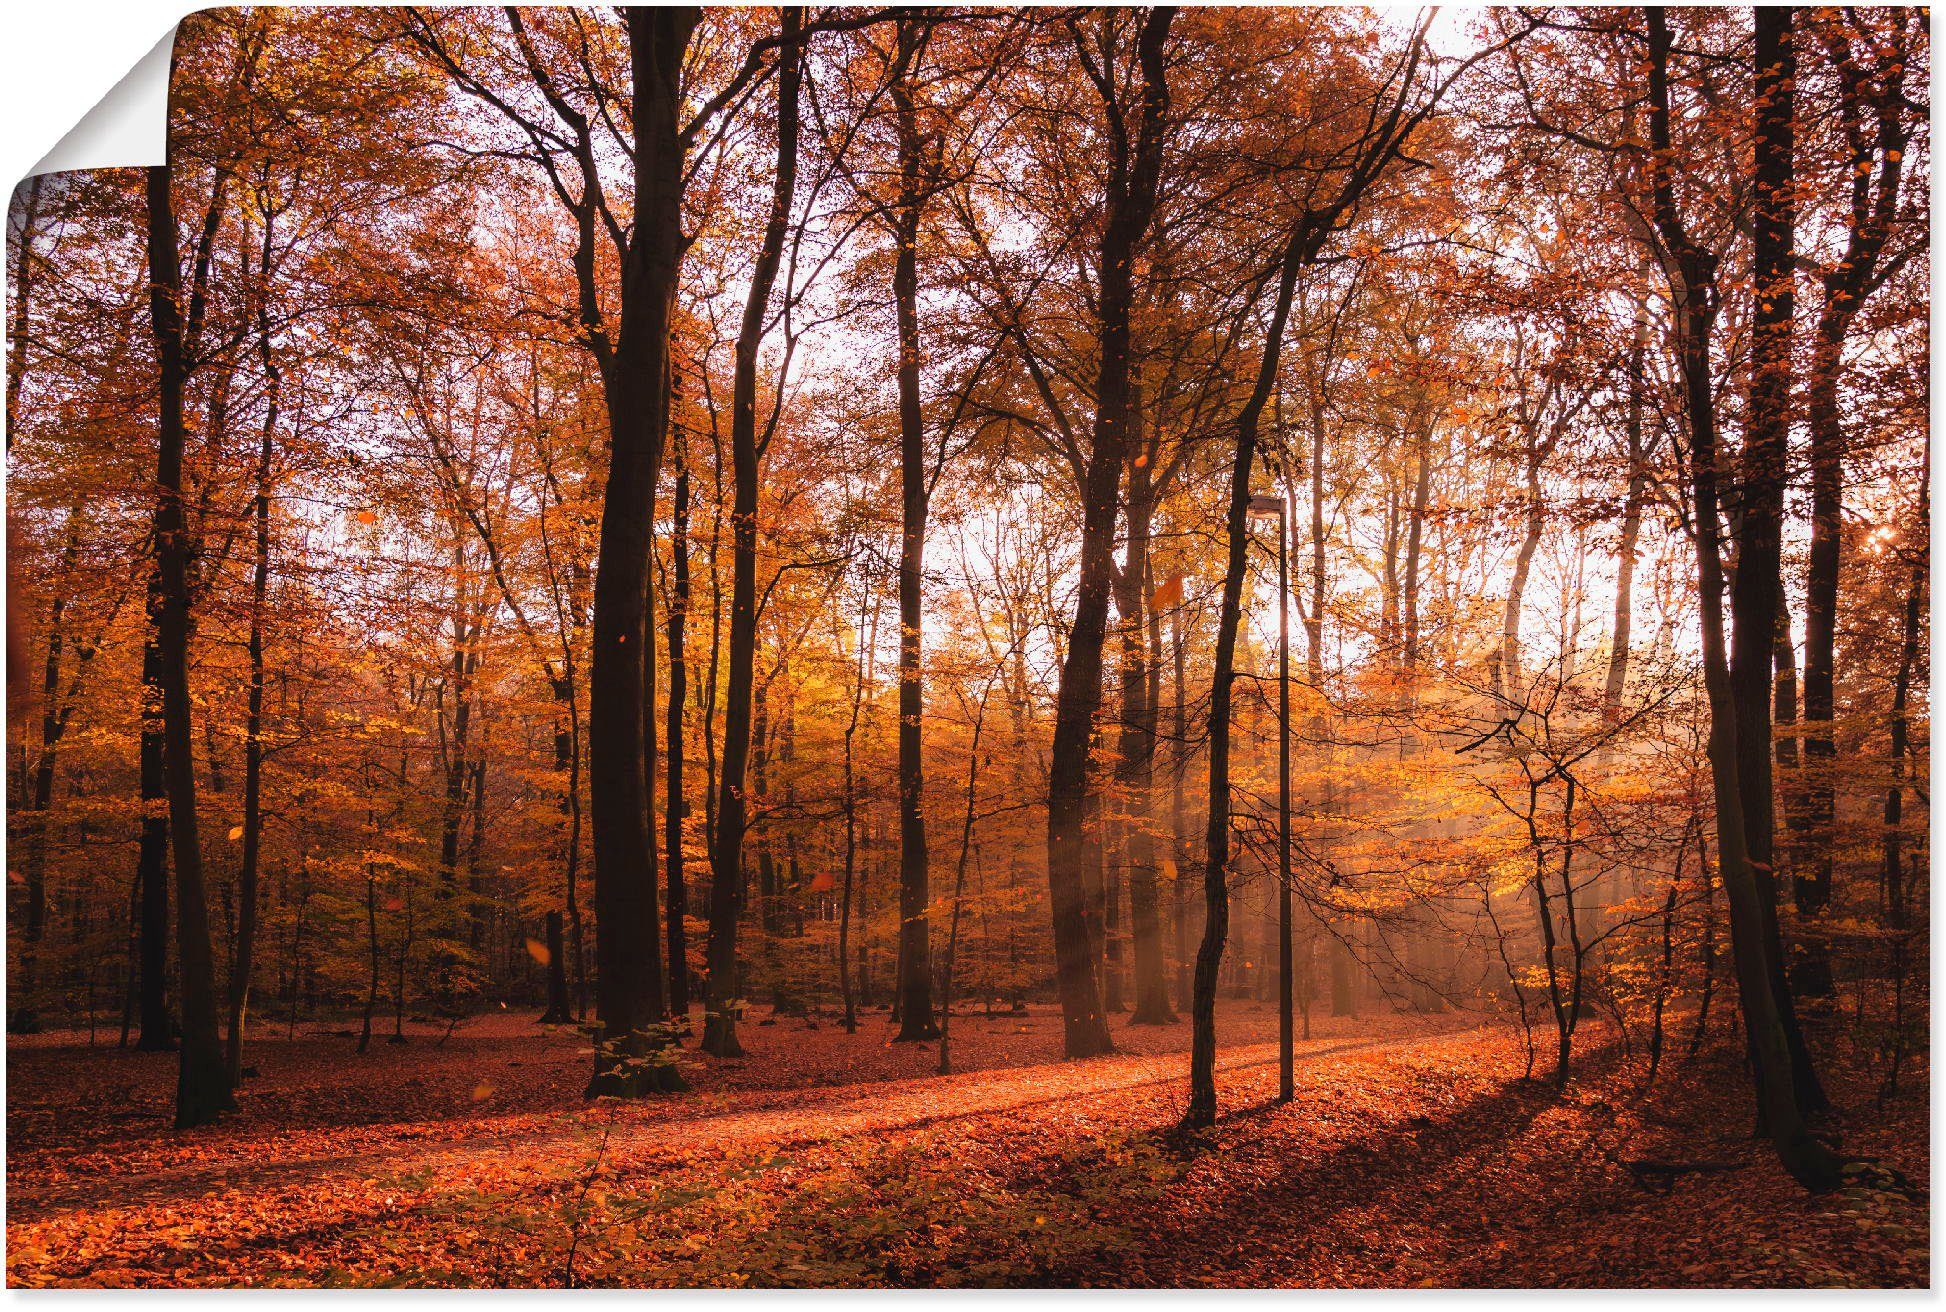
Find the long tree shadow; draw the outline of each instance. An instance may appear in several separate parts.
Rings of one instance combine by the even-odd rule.
[[[1498,1157],[1548,1111],[1562,1105],[1564,1094],[1547,1081],[1516,1077],[1458,1105],[1431,1104],[1376,1125],[1333,1104],[1334,1088],[1325,1085],[1284,1104],[1269,1099],[1234,1108],[1208,1130],[1188,1133],[1174,1128],[1156,1133],[1157,1143],[1188,1170],[1221,1160],[1216,1187],[1185,1191],[1185,1207],[1168,1218],[1177,1235],[1184,1226],[1214,1238],[1228,1256],[1200,1255],[1211,1269],[1239,1271],[1262,1269],[1253,1254],[1307,1270],[1306,1257],[1369,1259],[1381,1267],[1397,1234],[1375,1234],[1369,1212],[1403,1213],[1463,1255],[1500,1221],[1516,1231],[1523,1222],[1499,1216],[1487,1171],[1464,1169]],[[1568,1094],[1611,1073],[1622,1057],[1618,1044],[1581,1055]],[[1197,1277],[1193,1268],[1145,1270],[1141,1282],[1170,1284]],[[1159,1229],[1146,1249],[1171,1264],[1183,1255]],[[1279,1127],[1284,1118],[1296,1118],[1293,1130]]]

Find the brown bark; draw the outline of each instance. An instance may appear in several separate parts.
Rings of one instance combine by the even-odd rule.
[[[680,1021],[686,1020],[690,999],[685,920],[688,904],[682,824],[687,812],[684,785],[684,724],[688,676],[686,633],[691,590],[689,552],[690,475],[685,458],[677,473],[673,493],[672,557],[673,583],[667,617],[670,668],[666,726],[665,834],[667,943],[670,1014]]]
[[[1688,427],[1704,672],[1711,713],[1708,749],[1715,801],[1719,867],[1730,904],[1733,952],[1761,1119],[1786,1169],[1809,1189],[1824,1190],[1837,1184],[1838,1160],[1808,1131],[1792,1076],[1791,1051],[1772,982],[1775,970],[1764,928],[1763,896],[1747,845],[1737,707],[1725,637],[1716,418],[1710,368],[1710,340],[1718,307],[1716,284],[1718,257],[1691,240],[1677,207],[1670,130],[1669,65],[1672,42],[1665,11],[1648,6],[1651,176],[1655,220],[1676,313],[1675,337]],[[1766,44],[1764,19],[1759,19],[1759,78],[1764,79]],[[1760,635],[1767,670],[1772,630],[1766,625]],[[1762,579],[1746,555],[1743,573]]]
[[[175,1119],[178,1130],[207,1124],[235,1106],[218,1037],[214,973],[197,822],[194,739],[188,678],[189,610],[189,546],[183,509],[184,391],[187,369],[181,303],[181,276],[169,165],[148,169],[148,253],[151,285],[150,310],[160,372],[158,440],[154,533],[161,606],[156,622],[159,679],[162,696],[162,748],[177,891],[177,944],[182,1000],[182,1026]]]
[[[237,889],[239,906],[234,956],[230,980],[226,1066],[232,1087],[241,1082],[243,1046],[258,917],[258,884],[263,821],[262,810],[264,637],[270,564],[270,510],[273,460],[281,392],[281,376],[272,349],[266,288],[259,289],[257,309],[258,353],[265,379],[265,412],[260,435],[253,504],[254,547],[249,634],[247,640],[248,681],[245,738],[243,835]],[[261,271],[266,280],[270,274],[274,220],[266,210],[262,238]]]
[[[1193,1009],[1191,1088],[1183,1124],[1194,1127],[1211,1125],[1215,1115],[1215,1002],[1229,918],[1230,742],[1235,659],[1248,535],[1247,514],[1260,419],[1276,380],[1282,344],[1298,273],[1314,250],[1308,248],[1305,225],[1289,243],[1282,262],[1277,298],[1266,334],[1263,356],[1256,383],[1236,422],[1226,523],[1228,548],[1218,626],[1209,723],[1209,784],[1204,875],[1205,927],[1197,957]]]
[[[734,1007],[740,997],[737,954],[738,918],[741,904],[742,852],[747,822],[745,776],[749,758],[756,632],[756,563],[760,469],[756,422],[756,379],[757,359],[792,205],[797,164],[802,53],[800,10],[781,8],[783,39],[778,63],[776,171],[768,219],[751,279],[736,345],[732,403],[733,537],[732,596],[723,736],[712,860],[703,1050],[720,1057],[741,1056]]]
[[[1110,124],[1108,185],[1098,271],[1098,362],[1095,427],[1084,479],[1079,582],[1059,680],[1049,776],[1047,863],[1065,1054],[1072,1059],[1113,1052],[1102,1004],[1096,961],[1100,911],[1089,886],[1100,856],[1099,807],[1088,758],[1102,695],[1103,660],[1113,567],[1112,555],[1129,426],[1131,313],[1135,257],[1155,211],[1167,107],[1165,42],[1176,10],[1165,5],[1145,12],[1136,41],[1142,88],[1139,121],[1132,141],[1110,78],[1101,80]]]
[[[1134,973],[1133,1024],[1170,1024],[1178,1019],[1170,1005],[1163,950],[1153,807],[1153,777],[1158,712],[1149,638],[1154,583],[1150,558],[1152,523],[1157,497],[1153,477],[1160,451],[1154,422],[1131,425],[1143,433],[1129,459],[1126,560],[1116,579],[1115,595],[1121,630],[1120,663],[1121,713],[1116,780],[1120,799]]]
[[[896,1042],[938,1039],[940,1030],[934,1017],[928,855],[923,803],[923,689],[921,662],[924,551],[930,497],[920,392],[920,353],[917,308],[918,281],[916,249],[925,189],[923,150],[914,91],[915,65],[925,31],[918,18],[901,17],[897,31],[897,65],[891,87],[897,130],[898,192],[891,218],[895,245],[893,283],[897,325],[897,377],[902,518],[898,586],[900,612],[898,794],[901,838],[899,1025]]]
[[[588,1094],[632,1096],[680,1086],[681,1079],[663,1057],[655,1030],[665,1013],[649,762],[654,757],[654,719],[643,692],[653,686],[649,575],[653,498],[666,434],[670,321],[682,247],[680,223],[683,154],[678,135],[681,69],[699,14],[694,8],[628,9],[634,142],[633,233],[622,259],[620,327],[612,349],[598,349],[611,443],[593,601],[589,744],[595,871],[598,1041]],[[599,341],[599,311],[593,309],[592,206],[584,205],[577,263],[591,343]]]
[[[1848,146],[1851,182],[1844,254],[1821,277],[1822,301],[1815,325],[1805,399],[1811,481],[1811,533],[1806,572],[1803,695],[1805,794],[1803,827],[1813,858],[1794,882],[1795,900],[1802,915],[1821,915],[1832,898],[1836,749],[1834,734],[1836,625],[1841,582],[1845,440],[1840,395],[1846,341],[1867,297],[1883,276],[1885,251],[1898,208],[1908,134],[1903,83],[1909,57],[1904,16],[1898,18],[1896,40],[1853,43],[1855,15],[1837,13],[1809,18],[1807,25],[1820,34],[1840,83],[1836,106],[1840,130]],[[1876,50],[1879,62],[1870,68],[1859,45]],[[1828,993],[1828,973],[1806,983]]]

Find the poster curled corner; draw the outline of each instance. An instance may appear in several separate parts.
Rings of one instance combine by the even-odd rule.
[[[166,162],[167,103],[176,28],[172,26],[144,57],[82,117],[28,173],[26,177],[67,171],[156,166]]]

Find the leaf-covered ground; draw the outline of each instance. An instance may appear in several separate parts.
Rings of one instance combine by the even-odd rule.
[[[954,1076],[936,1078],[934,1045],[888,1045],[881,1015],[852,1035],[794,1020],[748,1026],[743,1062],[684,1056],[693,1092],[642,1104],[583,1104],[584,1041],[508,1015],[477,1023],[440,1044],[430,1028],[358,1058],[345,1034],[311,1029],[261,1040],[239,1114],[216,1129],[180,1134],[166,1129],[174,1058],[79,1046],[72,1035],[9,1041],[7,1275],[13,1285],[397,1284],[630,1285],[1925,1285],[1929,1218],[1924,1197],[1871,1186],[1809,1199],[1750,1137],[1747,1085],[1728,1053],[1667,1069],[1652,1093],[1613,1047],[1590,1053],[1566,1096],[1521,1077],[1519,1043],[1505,1031],[1453,1018],[1321,1022],[1300,1050],[1295,1101],[1275,1104],[1274,1014],[1228,1003],[1218,1080],[1225,1118],[1198,1136],[1175,1132],[1185,1093],[1187,1026],[1117,1030],[1124,1056],[1060,1063],[1053,1014],[956,1021]],[[1929,1173],[1924,1070],[1881,1107],[1870,1086],[1833,1061],[1845,1146],[1923,1182]],[[1709,1163],[1649,1193],[1629,1162]]]

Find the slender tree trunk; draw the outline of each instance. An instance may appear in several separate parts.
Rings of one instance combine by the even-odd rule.
[[[1898,212],[1908,134],[1904,80],[1909,68],[1920,65],[1910,57],[1903,21],[1894,39],[1875,49],[1857,50],[1834,18],[1824,28],[1826,50],[1838,79],[1836,117],[1848,149],[1850,189],[1844,254],[1822,277],[1822,302],[1813,338],[1805,407],[1811,478],[1811,531],[1806,574],[1803,691],[1805,797],[1801,830],[1813,857],[1793,882],[1797,908],[1803,916],[1821,916],[1831,903],[1837,760],[1834,734],[1836,627],[1842,564],[1845,441],[1840,393],[1847,336],[1879,276],[1886,243]],[[1818,958],[1803,963],[1798,973],[1807,992],[1831,993],[1828,965]]]
[[[670,670],[666,728],[665,858],[669,1010],[679,1022],[686,1022],[690,998],[685,921],[688,901],[684,859],[683,821],[687,811],[684,790],[684,719],[687,695],[686,627],[691,592],[688,539],[690,480],[685,458],[674,483],[672,546],[673,585],[667,619]]]
[[[375,876],[368,864],[366,884],[366,905],[369,953],[369,972],[367,997],[362,1017],[361,1029],[356,1051],[361,1054],[368,1051],[372,1030],[372,1024],[378,1000],[380,981],[380,945],[377,914],[377,886]]]
[[[1775,752],[1777,770],[1788,780],[1793,775],[1799,762],[1799,746],[1796,734],[1798,674],[1796,653],[1787,599],[1780,579],[1778,590],[1778,611],[1773,654],[1774,689],[1772,718],[1779,732]],[[1781,795],[1789,792],[1785,786],[1777,790]],[[1788,806],[1786,820],[1790,819]]]
[[[1171,852],[1174,869],[1173,890],[1177,1004],[1185,1011],[1192,1005],[1193,959],[1190,949],[1189,844],[1186,791],[1189,758],[1186,689],[1186,654],[1180,600],[1171,613],[1174,758],[1170,774]]]
[[[855,766],[855,740],[861,714],[871,651],[875,648],[877,612],[874,608],[869,637],[861,617],[857,663],[849,720],[843,737],[844,779],[842,806],[845,822],[844,865],[838,933],[837,960],[844,1023],[847,1033],[856,1033],[856,1009],[848,956],[858,851],[857,777]]]
[[[1168,97],[1164,46],[1175,9],[1158,6],[1144,14],[1136,45],[1142,80],[1140,121],[1132,155],[1126,130],[1111,134],[1110,178],[1099,265],[1099,359],[1093,444],[1084,478],[1079,582],[1059,680],[1049,776],[1047,863],[1056,957],[1056,981],[1063,1014],[1065,1054],[1072,1059],[1114,1051],[1103,1011],[1094,948],[1099,939],[1099,908],[1091,904],[1090,873],[1097,861],[1099,807],[1088,758],[1099,708],[1119,494],[1129,429],[1131,312],[1135,256],[1155,211]]]
[[[923,803],[923,675],[921,665],[924,554],[930,493],[920,389],[917,244],[924,194],[922,153],[925,148],[913,95],[916,59],[923,32],[919,19],[909,16],[899,20],[897,68],[891,88],[897,126],[899,185],[891,222],[895,243],[893,281],[898,346],[897,367],[902,523],[898,581],[900,614],[898,779],[901,843],[899,1029],[894,1041],[932,1040],[941,1033],[934,1017],[928,855]]]
[[[1177,1019],[1170,1003],[1163,947],[1157,871],[1153,785],[1157,712],[1149,636],[1153,615],[1150,545],[1155,499],[1153,474],[1159,453],[1153,423],[1145,428],[1137,420],[1130,425],[1139,436],[1128,469],[1128,514],[1126,560],[1117,581],[1116,600],[1121,626],[1121,721],[1116,777],[1120,798],[1134,964],[1134,1024],[1169,1024]]]
[[[1424,524],[1429,506],[1433,456],[1432,441],[1434,421],[1429,417],[1415,439],[1415,484],[1408,517],[1404,587],[1404,625],[1403,666],[1410,681],[1416,674],[1419,661],[1422,632],[1420,605]]]
[[[241,1082],[243,1045],[257,927],[259,897],[258,888],[262,827],[263,706],[264,692],[264,636],[270,563],[270,508],[273,458],[282,378],[271,350],[268,309],[260,290],[258,310],[259,353],[266,382],[266,410],[259,443],[254,504],[254,558],[249,635],[247,641],[248,681],[245,739],[243,835],[238,881],[239,910],[234,961],[229,986],[229,1026],[226,1051],[227,1074],[233,1087]],[[266,213],[263,236],[263,271],[269,276],[273,223]]]
[[[1646,301],[1637,307],[1628,362],[1628,392],[1624,425],[1629,467],[1617,555],[1617,571],[1609,664],[1604,689],[1604,709],[1611,719],[1619,716],[1626,687],[1632,633],[1633,585],[1642,520],[1647,497],[1648,471],[1643,433],[1644,371],[1648,327]]]
[[[1665,10],[1647,6],[1652,186],[1656,227],[1668,255],[1678,357],[1688,423],[1704,674],[1711,712],[1708,750],[1714,791],[1719,866],[1730,905],[1733,948],[1761,1119],[1787,1170],[1810,1189],[1825,1190],[1837,1184],[1839,1162],[1807,1129],[1791,1076],[1791,1053],[1773,987],[1762,894],[1747,846],[1739,763],[1737,706],[1725,642],[1715,401],[1711,383],[1710,338],[1716,313],[1716,257],[1692,242],[1677,210],[1670,129],[1669,64],[1672,43]],[[1758,66],[1760,85],[1767,80],[1766,66],[1776,62],[1775,28],[1769,30],[1759,10]],[[1771,629],[1761,632],[1767,657]],[[1746,557],[1744,573],[1759,574]]]
[[[736,346],[732,404],[732,459],[734,478],[732,603],[723,741],[712,858],[704,1050],[720,1058],[742,1056],[734,1008],[740,996],[737,939],[746,815],[745,780],[750,744],[756,626],[756,557],[758,534],[759,453],[756,429],[756,369],[770,300],[792,206],[797,165],[801,66],[801,10],[780,9],[784,37],[777,76],[777,166],[768,220],[751,280]]]
[[[41,743],[28,784],[27,805],[22,808],[19,838],[25,850],[26,916],[23,928],[19,979],[11,992],[7,1028],[10,1033],[34,1033],[40,1030],[38,963],[46,922],[46,870],[53,789],[58,750],[67,722],[62,706],[61,674],[66,642],[64,619],[68,600],[64,588],[79,552],[83,512],[77,507],[70,508],[55,597],[51,602],[41,695]]]
[[[1190,1095],[1183,1123],[1191,1128],[1211,1125],[1215,1116],[1215,1002],[1229,917],[1230,743],[1236,651],[1248,539],[1248,504],[1260,419],[1276,381],[1281,349],[1297,278],[1307,253],[1301,237],[1292,237],[1283,256],[1277,297],[1268,327],[1257,382],[1237,418],[1226,522],[1228,547],[1217,636],[1209,724],[1209,783],[1204,880],[1206,914],[1204,932],[1197,958],[1193,1004]]]
[[[1911,563],[1902,620],[1900,651],[1890,719],[1890,780],[1883,811],[1884,830],[1881,873],[1884,918],[1892,928],[1904,931],[1907,921],[1904,867],[1903,799],[1910,737],[1909,704],[1914,675],[1921,653],[1921,631],[1924,615],[1930,521],[1930,437],[1928,433],[1919,482],[1916,541],[1908,546]]]
[[[1521,630],[1524,596],[1533,558],[1541,542],[1545,523],[1545,509],[1540,478],[1543,450],[1538,433],[1529,431],[1526,464],[1526,510],[1525,529],[1515,559],[1513,573],[1504,607],[1500,655],[1494,671],[1494,690],[1517,702],[1522,696]]]
[[[139,748],[141,819],[137,865],[140,890],[140,944],[139,995],[140,1033],[136,1046],[141,1051],[174,1051],[177,1045],[167,997],[167,946],[170,927],[168,879],[169,824],[163,760],[161,651],[158,628],[163,602],[160,572],[152,571],[148,582],[146,623],[142,667],[142,720]]]

